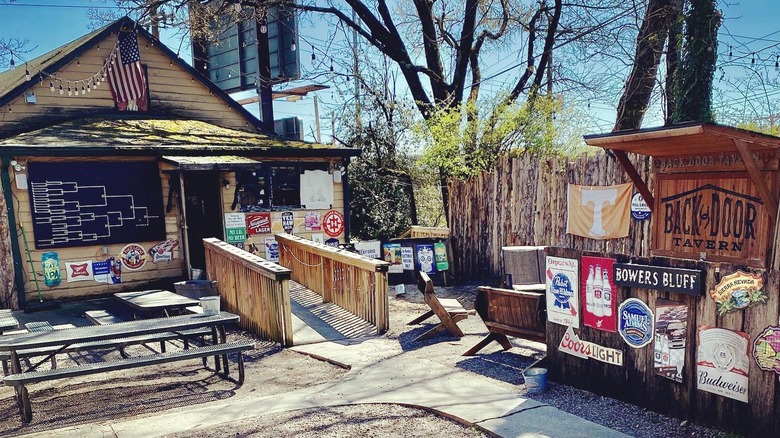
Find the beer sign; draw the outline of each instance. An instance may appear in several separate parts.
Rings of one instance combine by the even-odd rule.
[[[700,260],[731,261],[763,267],[765,263],[770,222],[765,208],[757,190],[745,173],[734,172],[730,178],[715,178],[714,174],[692,175],[659,175],[654,224],[653,254]]]

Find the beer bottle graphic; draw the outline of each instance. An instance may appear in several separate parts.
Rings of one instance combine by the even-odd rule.
[[[607,270],[606,269],[602,271],[603,276],[602,287],[603,316],[607,317],[611,317],[613,313],[612,310],[612,302],[613,298],[612,291]]]
[[[595,274],[593,288],[594,301],[593,306],[592,313],[597,317],[604,317],[603,308],[603,287],[602,272],[601,268],[598,264],[595,270]]]
[[[594,301],[594,291],[593,287],[594,281],[594,266],[590,265],[585,287],[586,291],[586,311],[593,313]]]

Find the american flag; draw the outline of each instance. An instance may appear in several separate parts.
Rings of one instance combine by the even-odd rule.
[[[112,95],[120,110],[146,110],[146,78],[141,64],[136,32],[119,32],[117,48],[109,61],[107,76]]]

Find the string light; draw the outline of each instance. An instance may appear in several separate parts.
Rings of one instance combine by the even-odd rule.
[[[265,12],[261,20],[259,29],[262,34],[266,34],[268,29],[267,28],[267,18]]]
[[[314,48],[313,44],[311,47],[312,49],[311,58],[312,62],[316,61],[316,57],[314,49]]]
[[[72,96],[72,92],[71,85],[70,81],[68,81],[68,96]]]
[[[50,84],[49,89],[51,93],[52,91],[52,94],[55,90],[55,88],[53,80],[49,82],[51,83]]]
[[[28,67],[26,61],[25,64],[25,80],[28,81],[30,80],[30,75]]]
[[[16,69],[15,68],[15,62],[13,56],[13,52],[11,52],[11,57],[9,65],[9,69],[12,70]]]
[[[729,46],[729,50],[728,55],[729,61],[731,61],[733,57],[733,48],[730,44]]]
[[[755,64],[755,52],[752,53],[751,64]]]
[[[62,84],[62,80],[60,80],[59,83],[59,95],[63,95],[64,93],[63,85]]]
[[[291,41],[290,50],[294,52],[297,48],[295,36],[293,33]]]
[[[775,72],[780,71],[780,55],[777,55],[775,65]]]

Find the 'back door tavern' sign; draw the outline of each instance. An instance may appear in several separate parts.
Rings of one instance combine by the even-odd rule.
[[[770,221],[758,192],[746,173],[730,172],[726,175],[714,173],[696,174],[659,175],[653,240],[654,254],[693,259],[703,258],[709,260],[747,262],[758,266],[765,260]]]

